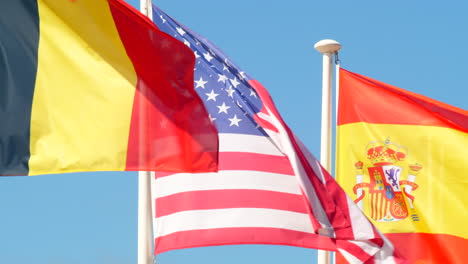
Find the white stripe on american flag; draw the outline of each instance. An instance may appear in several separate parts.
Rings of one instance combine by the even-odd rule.
[[[274,125],[274,119],[272,118],[268,115],[264,113],[260,112],[256,115],[260,118],[264,120],[269,122],[270,124]]]
[[[351,198],[347,197],[348,209],[350,217],[354,221],[351,221],[352,227],[353,232],[355,239],[364,239],[374,235],[374,230],[371,223],[367,220],[367,219],[361,212],[357,206],[353,201]]]
[[[237,134],[221,133],[219,136],[219,152],[248,152],[252,153],[273,155],[280,156],[285,156],[278,148],[276,148],[274,143],[268,137],[262,136],[251,135]]]
[[[264,130],[268,135],[271,138],[269,139],[273,142],[270,144],[273,144],[280,149],[282,153],[285,153],[284,147],[281,144],[281,142],[279,134],[276,132],[268,129],[264,129]]]
[[[155,183],[155,192],[158,197],[162,197],[183,192],[207,190],[238,189],[251,189],[264,190],[296,194],[301,194],[296,178],[294,176],[281,174],[253,171],[221,171],[217,173],[206,173],[192,174],[182,173],[156,179]]]
[[[381,236],[384,241],[384,244],[381,250],[374,256],[374,259],[380,263],[389,264],[393,264],[397,263],[394,256],[394,247],[392,243],[388,240],[388,238],[383,235],[380,231],[376,229],[376,232]]]
[[[338,250],[343,256],[346,260],[347,261],[352,264],[358,264],[363,263],[363,262],[351,254],[344,250],[338,248]]]
[[[203,210],[184,211],[161,217],[156,219],[156,227],[155,234],[156,238],[173,233],[182,231],[206,229],[221,228],[250,227],[277,228],[299,231],[309,233],[313,233],[313,231],[308,214],[299,213],[281,210],[254,208],[231,208],[227,209]]]

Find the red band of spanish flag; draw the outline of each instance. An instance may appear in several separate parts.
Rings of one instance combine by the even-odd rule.
[[[337,180],[373,222],[392,242],[398,252],[413,263],[465,263],[464,249],[468,249],[468,229],[466,229],[468,196],[466,194],[468,175],[468,111],[457,108],[423,96],[341,69],[340,74],[340,97],[338,119]]]
[[[194,54],[185,45],[158,30],[149,20],[120,0],[80,0],[70,1],[40,0],[28,0],[18,1],[8,0],[0,2],[0,38],[5,47],[0,52],[0,121],[0,175],[30,175],[84,171],[158,170],[195,172],[216,170],[217,133],[193,87]]]

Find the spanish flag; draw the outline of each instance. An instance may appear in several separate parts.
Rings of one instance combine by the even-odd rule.
[[[85,171],[117,171],[132,170],[151,171],[155,170],[195,172],[216,170],[217,133],[202,103],[193,88],[194,54],[184,44],[159,31],[152,22],[121,0],[0,0],[0,175],[31,175]]]
[[[349,71],[341,69],[340,76],[337,152],[337,180],[379,230],[389,238],[399,253],[413,263],[466,263],[466,252],[468,248],[468,164],[468,111],[457,108],[443,103]]]

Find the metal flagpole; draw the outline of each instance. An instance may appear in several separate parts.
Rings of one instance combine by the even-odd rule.
[[[151,201],[151,194],[150,190],[151,182],[151,178],[152,172],[140,171],[138,174],[138,179],[139,183],[138,190],[138,264],[152,264],[153,258],[153,239]]]
[[[335,115],[336,119],[335,128],[336,128],[335,133],[335,169],[334,167],[335,174],[335,178],[337,174],[337,167],[336,163],[337,157],[338,154],[336,150],[338,149],[338,133],[339,133],[338,129],[338,125],[339,97],[339,88],[340,70],[341,64],[340,60],[338,56],[338,51],[336,51],[335,56],[335,94],[336,92],[335,99]],[[336,264],[336,252],[333,259],[331,263]]]
[[[335,90],[336,94],[335,99],[335,112],[336,122],[339,122],[338,121],[338,116],[339,96],[339,82],[340,74],[341,62],[338,55],[338,50],[335,54]],[[338,133],[338,130],[336,130],[335,133],[336,134],[335,138],[339,138],[337,137]],[[336,170],[336,165],[335,167],[335,172]],[[337,127],[337,123],[336,124]]]
[[[341,44],[334,40],[327,39],[317,42],[313,47],[323,55],[323,64],[322,87],[322,106],[321,129],[321,138],[320,161],[323,167],[330,172],[331,170],[331,156],[332,118],[332,62],[333,56],[337,51],[341,49]],[[328,251],[318,250],[318,264],[330,264],[330,254]]]
[[[151,172],[141,171],[138,174],[139,187],[138,185],[138,260],[137,264],[153,264],[153,234],[151,200],[151,177],[155,175]],[[152,9],[151,0],[140,0],[140,11],[152,21]]]

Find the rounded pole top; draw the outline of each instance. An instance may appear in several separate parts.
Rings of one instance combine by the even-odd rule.
[[[342,47],[340,43],[334,40],[330,39],[325,39],[317,42],[314,46],[314,48],[318,51],[323,54],[328,53],[335,53],[341,49]]]

